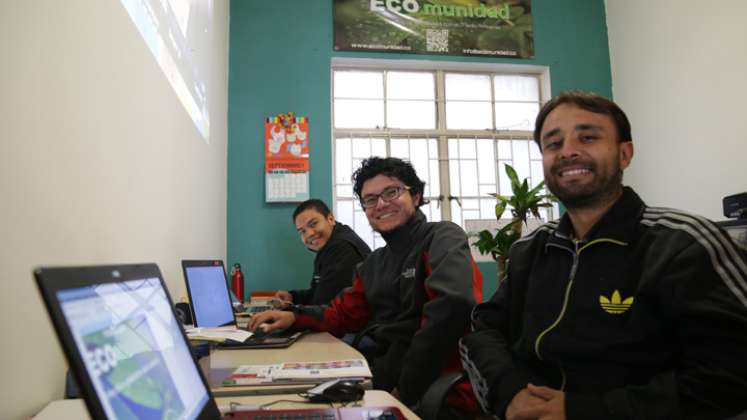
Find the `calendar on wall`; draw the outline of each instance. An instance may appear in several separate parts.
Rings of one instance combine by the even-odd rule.
[[[308,117],[296,117],[290,112],[265,119],[265,164],[266,202],[301,202],[309,199],[309,160]]]

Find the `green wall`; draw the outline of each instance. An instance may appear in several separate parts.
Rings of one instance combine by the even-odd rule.
[[[536,58],[530,60],[400,54],[334,52],[332,48],[332,0],[233,0],[231,4],[228,133],[228,149],[227,264],[241,262],[247,283],[247,291],[307,287],[311,276],[313,256],[301,243],[290,220],[295,204],[268,204],[264,202],[263,151],[263,118],[287,111],[310,117],[311,195],[332,204],[332,168],[330,82],[330,61],[333,56],[396,59],[416,59],[545,65],[550,67],[552,94],[568,89],[588,90],[611,97],[611,82],[604,0],[536,0],[532,2]],[[485,297],[489,297],[496,289],[495,264],[480,263],[485,279]]]

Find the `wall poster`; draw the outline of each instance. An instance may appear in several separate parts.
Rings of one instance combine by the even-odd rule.
[[[532,58],[534,54],[531,0],[334,0],[334,49],[344,51],[375,51],[457,55]]]
[[[301,202],[309,199],[309,135],[308,118],[304,117],[296,117],[290,112],[265,119],[265,160],[266,202]]]

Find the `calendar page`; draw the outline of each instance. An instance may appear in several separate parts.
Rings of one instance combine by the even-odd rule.
[[[305,116],[296,118],[291,112],[271,118],[265,118],[265,158],[266,202],[301,202],[309,199],[309,155],[308,120]]]

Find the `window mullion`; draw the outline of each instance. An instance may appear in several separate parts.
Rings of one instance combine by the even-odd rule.
[[[448,198],[450,195],[450,175],[448,149],[448,136],[444,134],[439,134],[437,138],[438,152],[440,192],[439,193],[443,198],[440,203],[442,220],[452,220],[450,201]],[[437,131],[440,133],[446,133],[445,80],[444,71],[440,70],[436,72],[436,90],[437,112]]]

